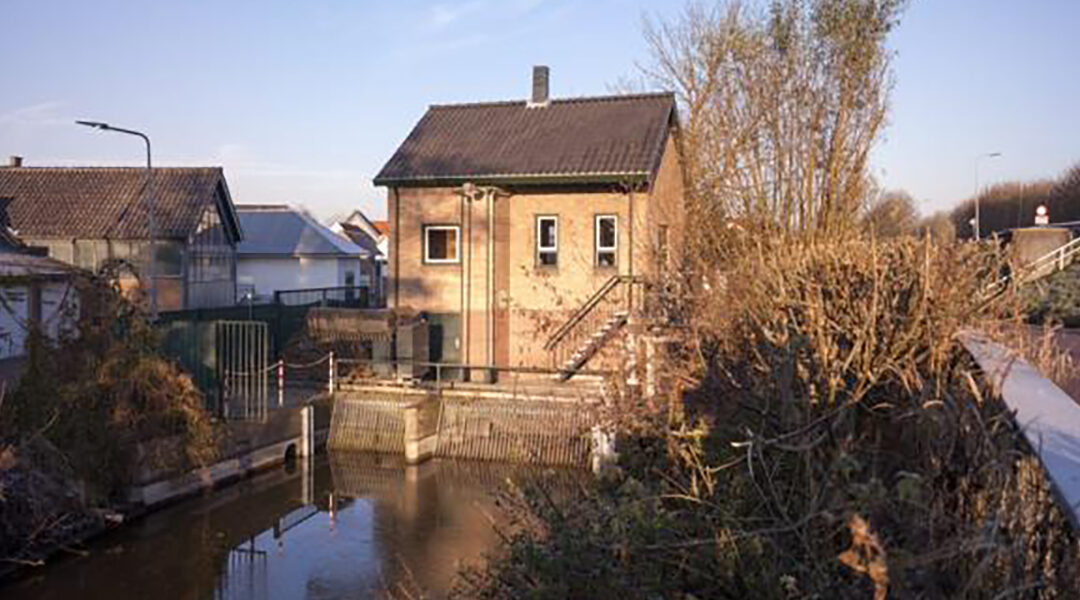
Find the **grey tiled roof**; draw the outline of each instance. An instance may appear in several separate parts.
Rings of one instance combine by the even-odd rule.
[[[0,168],[0,198],[11,198],[7,211],[11,226],[22,237],[60,237],[94,239],[143,239],[148,237],[147,212],[139,198],[144,184],[145,168],[52,167]],[[154,202],[157,234],[163,239],[183,239],[195,232],[204,208],[215,200],[218,187],[228,199],[228,191],[222,168],[154,168],[149,192]]]
[[[247,205],[237,205],[237,210],[245,235],[243,241],[236,247],[239,256],[371,256],[367,251],[346,238],[335,233],[300,211],[285,206]]]
[[[618,180],[625,177],[648,177],[657,168],[675,108],[674,96],[668,93],[554,100],[545,106],[533,107],[522,101],[510,102],[431,106],[374,180],[376,185],[420,184],[435,181],[456,182],[472,180],[552,180],[573,181]]]

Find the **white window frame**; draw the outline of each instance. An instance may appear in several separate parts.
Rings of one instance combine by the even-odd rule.
[[[558,265],[559,243],[559,219],[557,215],[536,215],[536,265],[542,267],[554,267]],[[546,221],[551,221],[554,225],[554,229],[553,233],[554,241],[553,245],[547,246],[543,246],[541,232],[542,223]],[[553,253],[556,261],[552,264],[546,264],[542,262],[541,257],[545,253]]]
[[[603,268],[613,268],[618,266],[618,252],[619,238],[618,215],[614,214],[596,214],[594,222],[594,265]],[[601,220],[609,219],[613,221],[614,244],[610,246],[603,246],[600,239],[601,233]],[[600,264],[600,254],[610,252],[612,252],[614,259],[611,265]]]
[[[424,264],[456,264],[460,263],[461,255],[461,235],[460,226],[456,225],[424,225],[422,228],[422,241],[423,251],[422,258]],[[453,232],[455,241],[455,257],[447,259],[437,259],[429,257],[429,239],[428,234],[433,231],[449,231]]]

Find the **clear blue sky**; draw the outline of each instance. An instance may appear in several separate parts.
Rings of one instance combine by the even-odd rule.
[[[635,63],[649,59],[641,34],[643,13],[670,15],[681,10],[682,1],[612,0],[473,0],[462,2],[111,1],[0,0],[0,156],[23,154],[28,165],[138,165],[142,158],[137,139],[75,127],[74,118],[101,120],[146,131],[153,138],[155,161],[162,165],[223,165],[237,203],[285,202],[306,205],[322,218],[357,207],[379,216],[385,213],[384,195],[370,181],[430,103],[523,98],[528,94],[531,64],[550,64],[554,96],[606,94],[620,78],[636,76]],[[891,43],[898,52],[891,122],[874,156],[874,171],[886,186],[907,188],[926,212],[947,206],[972,192],[975,155],[1000,150],[1005,156],[982,164],[982,182],[1056,175],[1080,158],[1080,46],[1073,38],[1080,22],[1080,3],[1075,0],[914,0]]]

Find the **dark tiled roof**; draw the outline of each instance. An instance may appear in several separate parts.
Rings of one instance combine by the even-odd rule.
[[[21,237],[61,237],[95,239],[143,239],[148,237],[147,212],[140,199],[145,173],[144,168],[10,167],[0,169],[0,197],[12,198],[6,210],[12,226]],[[195,231],[205,206],[215,201],[219,185],[229,204],[227,185],[221,168],[154,168],[150,192],[155,206],[156,229],[162,239],[182,239]],[[227,213],[226,218],[235,221],[235,216]],[[239,236],[239,229],[234,226],[232,230]]]
[[[543,180],[572,181],[617,180],[628,177],[648,177],[655,172],[674,113],[674,96],[668,93],[556,100],[543,107],[531,107],[525,101],[493,103],[432,106],[376,177],[376,186],[432,182]]]
[[[355,244],[370,252],[372,256],[376,256],[380,254],[377,241],[372,238],[362,227],[343,222],[338,224],[341,227],[343,235],[347,237]]]

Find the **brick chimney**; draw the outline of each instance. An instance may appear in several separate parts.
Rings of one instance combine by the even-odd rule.
[[[532,95],[528,105],[530,107],[542,107],[547,106],[550,100],[549,89],[549,85],[550,71],[548,66],[537,65],[533,67],[532,90]]]
[[[21,167],[23,162],[23,157],[16,155],[11,155],[6,166],[14,168],[17,167]]]

